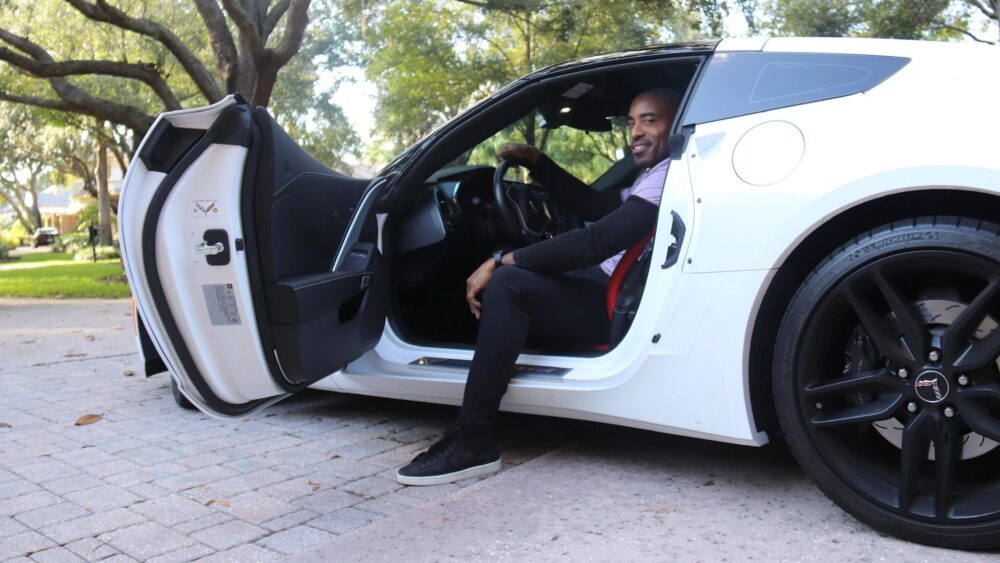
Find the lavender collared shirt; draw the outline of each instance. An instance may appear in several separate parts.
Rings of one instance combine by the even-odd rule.
[[[632,186],[621,190],[621,197],[623,202],[632,196],[637,196],[659,206],[670,162],[669,156],[639,176]],[[599,267],[610,277],[625,252],[624,250],[602,262]]]

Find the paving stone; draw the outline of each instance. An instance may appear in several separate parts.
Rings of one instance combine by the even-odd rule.
[[[255,524],[260,524],[264,522],[295,511],[298,507],[283,501],[269,497],[259,492],[250,492],[229,499],[229,506],[225,507],[217,503],[212,505],[215,509]]]
[[[53,458],[61,460],[72,466],[79,468],[115,460],[116,458],[108,453],[94,447],[80,447],[80,448],[68,450],[54,455]]]
[[[49,458],[23,466],[11,467],[15,472],[34,483],[43,483],[50,480],[62,478],[76,473],[76,469],[72,466],[61,461]]]
[[[137,560],[124,554],[119,553],[119,554],[113,556],[106,559],[101,560],[101,563],[136,563]]]
[[[256,545],[243,545],[226,551],[218,553],[200,560],[199,563],[229,563],[233,562],[248,563],[258,563],[272,561],[280,559],[283,555]]]
[[[382,519],[385,516],[352,507],[348,507],[323,516],[309,522],[309,526],[340,535]]]
[[[211,466],[203,468],[189,471],[152,481],[152,484],[170,491],[177,492],[200,486],[236,475],[236,471],[219,466]]]
[[[165,526],[172,526],[212,514],[214,510],[179,494],[170,494],[170,495],[130,505],[129,509]]]
[[[10,517],[0,517],[0,538],[17,534],[29,530],[24,525]]]
[[[97,512],[115,508],[127,506],[144,499],[119,487],[111,485],[104,485],[68,494],[63,497],[69,501],[92,512]]]
[[[135,485],[128,488],[128,491],[147,500],[150,500],[173,494],[163,489],[147,483],[140,483],[142,484]]]
[[[34,492],[41,490],[39,486],[25,479],[16,479],[0,484],[0,500],[10,499]]]
[[[32,529],[39,529],[43,527],[79,517],[85,516],[89,514],[86,510],[72,503],[63,502],[58,504],[52,505],[21,513],[15,516],[18,521]]]
[[[386,516],[390,516],[398,513],[407,511],[415,507],[423,505],[426,501],[417,498],[406,496],[399,491],[394,493],[381,496],[377,498],[360,503],[354,507],[364,510],[377,513]]]
[[[199,531],[233,520],[233,516],[212,510],[212,514],[210,514],[172,526],[175,531],[187,535]]]
[[[89,536],[95,536],[110,531],[144,521],[142,516],[123,508],[118,508],[112,510],[64,522],[43,528],[40,532],[61,544]]]
[[[56,545],[52,540],[34,531],[29,531],[10,536],[0,539],[0,558],[5,559],[18,556],[28,557],[33,553]]]
[[[231,520],[231,521],[191,534],[191,538],[218,550],[225,550],[242,544],[251,542],[266,535],[269,532],[240,520]]]
[[[101,535],[98,539],[107,543],[127,555],[142,560],[172,552],[191,545],[194,543],[191,539],[155,522],[147,522],[137,525],[112,531]]]
[[[403,488],[404,487],[393,478],[392,479],[379,475],[377,475],[350,482],[339,487],[340,489],[365,498],[367,501],[383,495]]]
[[[145,563],[186,563],[192,561],[199,560],[204,557],[213,554],[214,550],[206,546],[199,544],[195,544],[170,553],[151,558]]]
[[[70,493],[103,485],[102,481],[92,476],[78,474],[58,479],[52,480],[42,484],[42,486],[57,495],[65,495]]]
[[[272,532],[279,532],[311,521],[320,515],[316,513],[308,510],[300,510],[263,523],[262,527]]]
[[[174,462],[178,457],[177,453],[166,448],[146,445],[142,447],[120,452],[119,457],[127,460],[142,466],[152,466],[167,462]]]
[[[126,488],[139,484],[146,483],[171,476],[182,474],[188,469],[178,464],[170,462],[166,462],[151,466],[114,475],[104,479],[105,482]]]
[[[379,465],[373,464],[365,460],[357,460],[342,458],[336,458],[315,466],[316,471],[305,475],[312,480],[323,480],[330,476],[343,478],[350,481],[374,475],[386,469]]]
[[[340,490],[326,490],[314,494],[304,498],[300,504],[304,508],[322,514],[327,514],[349,506],[356,505],[365,499]]]
[[[217,498],[227,498],[258,489],[265,486],[281,482],[287,479],[285,475],[269,469],[263,469],[257,471],[224,479],[211,483],[207,488],[211,495]]]
[[[398,447],[398,443],[378,437],[377,439],[355,444],[338,449],[337,452],[341,457],[351,459],[362,459],[373,456]]]
[[[287,554],[293,554],[329,542],[337,536],[327,532],[303,525],[274,534],[257,542],[261,545],[272,550]]]
[[[127,450],[131,450],[146,446],[146,443],[138,439],[123,435],[118,435],[111,439],[95,444],[95,447],[109,454],[116,454]],[[121,410],[117,412],[121,415]]]
[[[4,500],[0,505],[0,516],[11,516],[19,513],[38,508],[55,504],[62,502],[61,498],[47,491],[36,492]]]
[[[135,470],[142,467],[130,461],[122,459],[116,459],[110,461],[82,467],[82,470],[89,474],[99,478],[103,478]]]
[[[192,455],[174,461],[191,469],[196,469],[212,465],[219,465],[229,460],[229,457],[216,451]]]
[[[94,561],[103,560],[113,556],[119,553],[116,549],[108,545],[104,542],[92,537],[87,537],[65,545],[66,548],[77,555],[88,561]]]
[[[69,563],[84,562],[82,558],[65,548],[57,546],[35,553],[31,556],[31,560],[43,563]]]
[[[272,497],[280,500],[289,501],[301,497],[312,494],[319,491],[333,488],[346,482],[343,478],[335,477],[331,475],[322,480],[318,481],[303,477],[288,480],[261,488],[260,491]]]

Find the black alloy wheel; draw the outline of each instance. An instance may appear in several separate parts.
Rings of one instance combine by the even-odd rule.
[[[783,433],[801,466],[831,499],[862,521],[904,539],[948,548],[1000,549],[1000,265],[1000,228],[995,224],[955,217],[928,217],[893,223],[863,234],[831,254],[805,281],[790,303],[777,337],[773,370],[776,407]]]

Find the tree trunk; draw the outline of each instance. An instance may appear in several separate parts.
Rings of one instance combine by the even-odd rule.
[[[107,151],[106,141],[100,138],[95,143],[96,161],[96,175],[98,187],[98,212],[100,232],[98,244],[108,246],[112,244],[111,220],[110,205],[110,197],[108,185],[108,174]]]
[[[28,190],[31,197],[31,204],[28,208],[29,219],[33,222],[36,228],[43,227],[43,222],[38,203],[37,185],[39,173],[37,170],[31,170],[28,181]]]

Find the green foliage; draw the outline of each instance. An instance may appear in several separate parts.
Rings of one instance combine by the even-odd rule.
[[[99,222],[99,214],[97,201],[89,201],[80,211],[79,218],[74,230],[79,233],[86,233],[91,224],[97,225]]]
[[[957,36],[955,32],[947,29],[953,19],[949,10],[955,3],[951,0],[772,0],[768,6],[770,30],[780,34],[802,36],[843,37],[847,36],[910,39],[944,39]]]
[[[120,261],[116,260],[93,263],[75,263],[67,254],[53,253],[27,255],[12,264],[0,265],[0,296],[25,297],[115,298],[128,297],[130,293]]]
[[[11,260],[10,251],[11,247],[4,243],[0,243],[0,262],[7,262]]]
[[[353,16],[364,25],[359,51],[368,78],[377,86],[376,135],[387,144],[388,155],[374,155],[383,159],[405,148],[466,107],[518,77],[544,67],[578,57],[668,41],[698,37],[702,23],[692,14],[702,14],[698,11],[718,9],[719,2],[701,1],[692,3],[670,0],[644,0],[639,2],[620,0],[496,0],[483,2],[484,6],[444,0],[402,0],[393,2],[353,3]],[[527,120],[517,125],[523,140],[537,143],[534,120]]]
[[[87,245],[73,251],[73,259],[78,262],[82,262],[93,261],[93,256],[96,251],[97,260],[121,259],[119,246],[97,246],[94,249]]]
[[[30,238],[23,226],[19,223],[15,223],[8,228],[0,231],[0,243],[4,244],[10,248],[15,248],[22,246],[22,242],[26,242]]]

